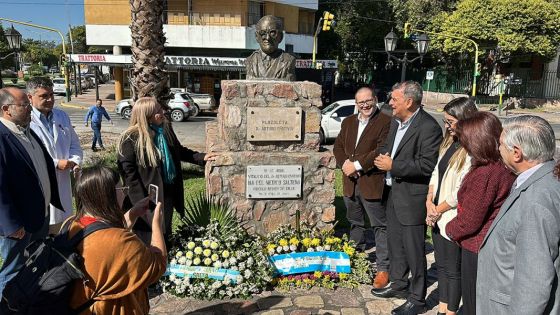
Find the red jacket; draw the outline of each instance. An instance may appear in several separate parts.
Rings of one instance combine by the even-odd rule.
[[[510,170],[506,168],[502,162],[497,162],[486,165],[472,168],[464,178],[457,195],[458,201],[457,216],[446,225],[446,234],[453,240],[458,242],[461,247],[474,253],[478,253],[481,244],[488,230],[510,192],[516,177]]]

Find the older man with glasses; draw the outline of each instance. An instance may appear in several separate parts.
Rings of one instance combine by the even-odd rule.
[[[358,90],[355,97],[357,113],[348,117],[342,122],[340,133],[335,142],[333,150],[337,164],[342,170],[344,174],[343,179],[344,200],[347,211],[347,218],[351,225],[350,239],[356,242],[359,249],[364,250],[367,242],[365,238],[365,214],[367,214],[370,224],[373,228],[375,237],[377,266],[377,273],[373,284],[375,288],[382,288],[388,285],[389,277],[389,264],[386,229],[386,220],[385,211],[382,200],[385,173],[374,165],[374,160],[379,153],[377,151],[385,141],[390,127],[390,117],[382,113],[377,106],[377,100],[370,88],[365,87]]]
[[[4,261],[0,272],[0,295],[9,281],[14,277],[25,261],[23,255],[26,246],[32,241],[46,237],[48,230],[49,203],[63,210],[59,197],[54,166],[48,152],[37,135],[29,127],[31,116],[31,105],[24,91],[17,88],[0,89],[0,108],[1,112],[0,121],[0,255]]]

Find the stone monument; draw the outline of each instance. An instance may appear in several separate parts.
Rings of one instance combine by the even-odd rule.
[[[287,82],[294,79],[294,60],[284,64],[284,55],[292,56],[276,49],[282,32],[276,17],[264,16],[257,26],[257,40],[261,34],[260,48],[247,59],[247,72],[251,79],[222,81],[222,93],[217,122],[206,123],[207,135],[206,152],[222,152],[216,161],[208,162],[205,170],[207,190],[209,194],[230,202],[235,209],[239,219],[249,231],[264,234],[272,231],[282,224],[295,224],[297,218],[320,228],[331,227],[335,220],[335,208],[333,204],[335,197],[334,183],[336,162],[332,153],[321,149],[319,138],[321,118],[321,86],[312,82]],[[269,68],[263,68],[261,54],[265,52],[277,57],[270,60]]]

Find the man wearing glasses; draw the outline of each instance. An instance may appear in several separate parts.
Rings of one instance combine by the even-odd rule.
[[[58,234],[63,221],[72,215],[72,199],[71,176],[70,172],[78,168],[82,160],[83,154],[78,137],[72,126],[70,119],[64,111],[54,108],[54,102],[53,83],[48,77],[34,77],[29,80],[26,85],[28,98],[32,106],[31,120],[30,127],[39,137],[49,153],[51,158],[48,162],[53,164],[56,169],[56,174],[61,201],[66,212],[51,205],[50,210],[49,234]]]
[[[382,113],[377,106],[377,100],[370,88],[364,87],[357,91],[355,98],[358,113],[347,117],[342,123],[340,132],[335,142],[333,150],[337,164],[343,171],[343,184],[344,200],[347,211],[347,218],[351,225],[350,239],[356,242],[358,248],[363,250],[367,242],[364,234],[366,213],[375,236],[377,267],[377,273],[373,284],[375,288],[383,288],[388,285],[389,277],[389,263],[387,242],[385,209],[382,202],[385,172],[373,165],[379,149],[385,141],[390,127],[390,117]]]
[[[0,255],[4,261],[0,271],[0,296],[6,284],[14,277],[25,261],[23,255],[25,247],[32,241],[46,237],[48,230],[49,214],[48,207],[49,203],[63,210],[59,198],[55,170],[52,160],[39,138],[29,127],[31,119],[31,105],[24,91],[17,88],[0,89],[0,242]]]
[[[283,28],[282,21],[274,16],[268,15],[261,18],[257,24],[255,33],[256,39],[261,47],[246,59],[247,79],[265,79],[274,80],[295,81],[295,57],[288,53],[283,52],[283,50],[278,48],[279,43],[283,40]]]

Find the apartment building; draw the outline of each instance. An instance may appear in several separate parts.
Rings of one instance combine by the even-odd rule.
[[[221,79],[243,79],[245,74],[244,59],[259,47],[254,35],[256,22],[264,15],[275,15],[283,21],[285,32],[284,40],[279,47],[301,59],[300,66],[304,67],[307,63],[303,61],[311,58],[313,46],[313,35],[316,11],[318,6],[318,0],[271,0],[263,1],[241,0],[166,0],[165,4],[164,21],[164,31],[166,38],[166,61],[170,77],[170,87],[186,88],[193,92],[214,94],[219,97]],[[129,25],[131,18],[129,0],[84,0],[85,9],[86,39],[88,45],[103,47],[120,55],[130,55],[131,38]],[[115,64],[115,79],[124,78],[116,86],[123,85],[123,90],[127,89],[127,65]],[[73,56],[73,60],[77,62],[78,56]],[[120,93],[116,91],[117,98]],[[102,58],[108,60],[113,58]]]

